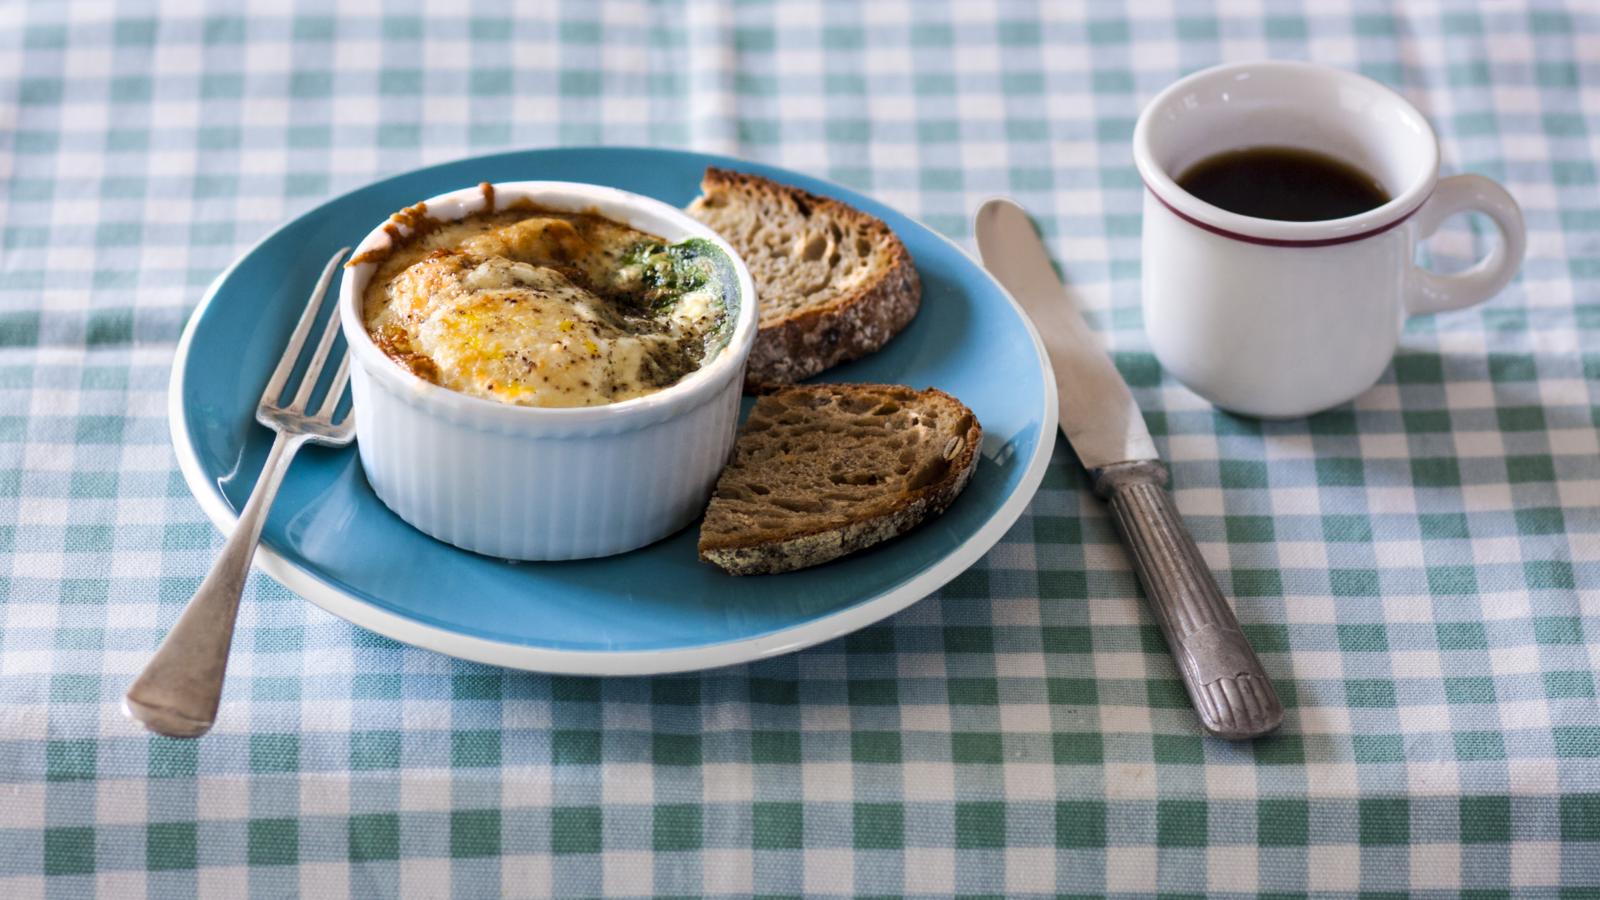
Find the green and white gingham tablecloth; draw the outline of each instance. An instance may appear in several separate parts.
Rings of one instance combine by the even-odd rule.
[[[0,898],[350,896],[884,894],[1489,892],[1578,898],[1600,892],[1600,405],[1600,9],[1591,2],[1069,2],[641,3],[500,4],[475,0],[420,10],[399,2],[0,5]],[[788,165],[865,190],[961,240],[981,198],[1009,193],[1041,216],[1068,277],[1084,291],[1172,466],[1177,501],[1290,709],[1281,735],[1249,745],[1203,738],[1105,514],[1062,444],[1036,501],[991,554],[937,595],[851,638],[760,664],[673,678],[557,679],[455,661],[348,626],[257,575],[247,589],[218,730],[196,743],[147,737],[119,715],[118,696],[176,616],[221,544],[176,472],[165,419],[168,367],[183,320],[213,276],[276,223],[376,177],[471,153],[560,143],[683,145]],[[1162,373],[1147,350],[1138,303],[1140,199],[1128,141],[1140,105],[1179,75],[1223,60],[1303,57],[1358,70],[1398,88],[1437,124],[1447,169],[1500,178],[1525,206],[1529,251],[1520,279],[1487,306],[1410,322],[1393,368],[1355,404],[1305,420],[1269,424],[1219,414]],[[1430,248],[1436,266],[1462,266],[1491,232],[1459,222]]]

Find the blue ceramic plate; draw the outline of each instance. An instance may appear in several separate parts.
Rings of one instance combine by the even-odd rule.
[[[354,244],[390,213],[425,197],[484,181],[551,179],[607,184],[684,206],[694,197],[707,164],[751,171],[843,200],[881,217],[902,237],[917,265],[925,289],[920,313],[906,330],[877,355],[826,372],[827,380],[935,385],[969,404],[985,429],[982,457],[970,486],[944,515],[903,537],[827,565],[779,576],[735,578],[696,560],[694,526],[637,552],[596,560],[514,564],[462,551],[418,533],[390,512],[369,489],[354,449],[306,448],[292,465],[267,523],[256,564],[287,587],[338,616],[396,639],[468,659],[539,671],[591,674],[643,674],[708,668],[780,654],[851,632],[906,607],[949,581],[991,548],[1018,517],[1042,479],[1057,429],[1054,385],[1039,337],[1006,293],[960,248],[909,218],[851,191],[798,173],[710,155],[642,148],[565,148],[513,152],[434,166],[381,181],[332,200],[272,233],[218,278],[190,319],[177,351],[170,389],[170,426],[183,474],[205,512],[221,528],[230,530],[255,481],[272,436],[253,421],[253,407],[321,267],[336,248]]]

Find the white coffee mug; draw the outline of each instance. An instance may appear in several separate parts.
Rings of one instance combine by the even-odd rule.
[[[1189,75],[1160,93],[1143,112],[1134,131],[1134,158],[1147,190],[1143,206],[1142,291],[1145,327],[1157,358],[1183,383],[1222,409],[1260,417],[1293,417],[1317,412],[1355,398],[1376,383],[1394,354],[1406,317],[1461,308],[1485,301],[1508,283],[1524,258],[1525,233],[1520,207],[1500,185],[1477,174],[1438,178],[1438,140],[1424,117],[1400,95],[1369,79],[1346,71],[1307,63],[1275,61],[1225,65]],[[1280,221],[1239,215],[1199,200],[1176,183],[1188,167],[1220,152],[1262,146],[1308,148],[1337,158],[1375,177],[1392,200],[1368,212],[1331,221]],[[1482,212],[1499,228],[1500,240],[1488,255],[1464,272],[1441,276],[1414,264],[1415,247],[1451,215]]]

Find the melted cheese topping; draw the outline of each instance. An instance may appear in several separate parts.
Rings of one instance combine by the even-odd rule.
[[[668,252],[659,239],[598,216],[523,210],[468,217],[458,222],[434,223],[390,253],[374,274],[363,301],[367,327],[382,350],[421,377],[452,390],[513,404],[546,407],[601,405],[653,393],[680,380],[713,352],[724,322],[723,284],[712,262],[689,257],[687,290],[666,290],[649,252]]]

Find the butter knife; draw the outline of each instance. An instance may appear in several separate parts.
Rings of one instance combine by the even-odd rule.
[[[1025,210],[1008,199],[986,201],[975,216],[975,233],[984,265],[1021,305],[1041,333],[1057,379],[1061,428],[1090,475],[1096,495],[1108,501],[1117,530],[1129,552],[1152,613],[1176,662],[1183,682],[1206,732],[1228,739],[1247,739],[1270,732],[1281,723],[1283,711],[1279,698],[1166,491],[1168,476],[1131,392],[1057,276],[1043,244]]]

